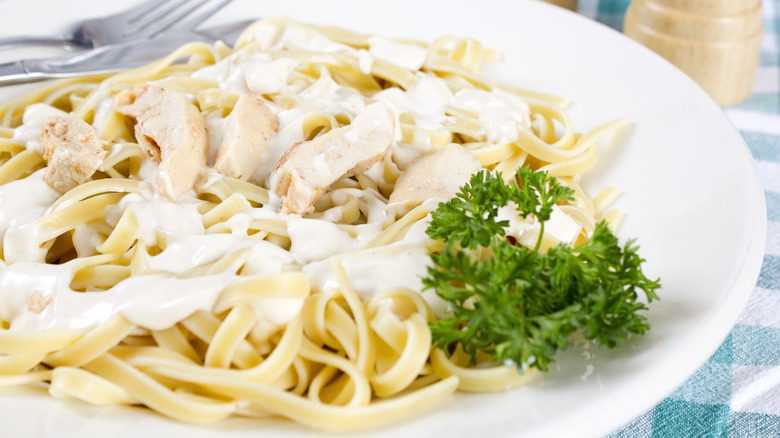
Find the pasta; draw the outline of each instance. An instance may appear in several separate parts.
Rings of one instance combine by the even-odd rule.
[[[217,421],[232,415],[284,417],[319,430],[344,431],[374,427],[411,415],[456,391],[502,391],[533,380],[533,372],[502,365],[468,367],[468,358],[432,350],[428,323],[446,310],[439,299],[421,286],[430,255],[441,244],[425,236],[429,214],[443,198],[439,194],[392,202],[401,176],[420,159],[455,144],[483,167],[500,173],[509,181],[522,164],[549,172],[575,191],[575,201],[560,206],[559,219],[575,229],[560,241],[582,242],[602,217],[617,228],[621,215],[608,207],[619,193],[610,187],[590,199],[577,182],[596,160],[598,141],[629,123],[620,119],[583,134],[573,132],[563,99],[513,88],[482,76],[481,65],[496,59],[496,53],[471,39],[444,37],[428,45],[275,19],[260,21],[246,30],[234,48],[193,42],[152,65],[119,74],[58,81],[0,106],[0,269],[0,385],[47,384],[51,395],[99,404],[139,404],[177,420],[196,423]],[[74,171],[70,164],[87,152],[50,146],[43,131],[60,140],[82,122],[93,129],[99,144],[94,169]],[[373,139],[386,135],[390,141],[370,158],[344,158],[332,149],[366,133]],[[203,121],[207,139],[195,140],[178,124],[192,116],[174,109],[191,104]],[[227,145],[226,137],[263,133],[246,157]],[[156,92],[176,101],[167,111],[139,107]],[[234,116],[245,104],[269,123],[258,126]],[[185,162],[203,152],[202,164]],[[91,134],[77,135],[81,149]],[[179,153],[184,143],[198,152]],[[174,147],[162,142],[173,137]]]

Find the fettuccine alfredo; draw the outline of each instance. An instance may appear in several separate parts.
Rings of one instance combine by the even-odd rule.
[[[598,141],[629,123],[620,119],[583,134],[575,133],[560,98],[520,90],[482,76],[481,65],[497,59],[497,53],[468,38],[444,37],[429,44],[356,34],[342,29],[306,25],[284,19],[268,19],[249,27],[233,48],[196,42],[147,67],[114,75],[58,81],[0,106],[0,269],[0,385],[46,384],[52,396],[102,404],[139,404],[184,422],[213,422],[233,415],[285,417],[316,429],[340,431],[372,427],[411,415],[456,391],[501,391],[526,383],[535,373],[502,364],[470,366],[467,358],[432,349],[428,323],[447,312],[446,302],[421,285],[433,253],[443,244],[425,235],[431,212],[482,168],[512,180],[520,166],[546,171],[575,192],[574,200],[556,206],[544,234],[545,246],[582,244],[602,218],[617,228],[621,213],[608,207],[619,194],[611,187],[590,198],[577,182],[596,160]],[[538,223],[514,220],[519,244],[532,245],[539,235]]]

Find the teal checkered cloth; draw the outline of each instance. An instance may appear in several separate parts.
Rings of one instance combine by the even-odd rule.
[[[658,405],[609,437],[780,437],[780,0],[763,0],[764,34],[760,64],[753,93],[746,101],[724,109],[727,115],[741,132],[754,157],[765,192],[768,214],[768,227],[766,253],[758,282],[745,309],[728,337],[716,353],[684,384]],[[621,31],[623,19],[629,0],[579,0],[579,13]]]

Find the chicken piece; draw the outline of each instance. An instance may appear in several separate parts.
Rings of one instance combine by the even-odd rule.
[[[329,186],[342,176],[351,176],[364,172],[381,159],[394,141],[395,115],[385,103],[379,102],[367,106],[349,125],[334,129],[310,141],[295,144],[282,155],[270,177],[271,189],[282,199],[282,213],[303,214],[313,211],[315,202]]]
[[[32,313],[39,314],[43,312],[52,300],[52,293],[45,295],[44,296],[44,292],[39,289],[32,289],[28,294],[26,301],[26,309]]]
[[[543,253],[554,246],[563,243],[569,246],[573,246],[582,231],[582,225],[569,216],[558,205],[553,205],[551,215],[545,223],[545,228],[539,250]],[[528,248],[535,248],[541,229],[541,223],[532,215],[524,218],[519,214],[516,203],[510,201],[509,205],[498,207],[496,220],[509,222],[505,228],[506,236],[511,236],[519,243]]]
[[[440,198],[448,200],[458,192],[459,188],[467,183],[472,175],[482,170],[482,166],[476,157],[462,146],[455,144],[450,144],[435,152],[421,157],[412,162],[409,166],[399,177],[388,201],[388,208],[400,217],[429,198]]]
[[[265,103],[259,98],[249,95],[241,95],[232,111],[225,120],[225,131],[223,139],[216,152],[215,169],[220,174],[242,180],[246,180],[253,175],[260,163],[266,159],[268,154],[268,143],[271,137],[278,129],[278,120]]]
[[[188,97],[182,93],[152,85],[142,84],[121,92],[115,97],[114,105],[117,112],[134,120],[136,140],[150,159],[159,164],[155,176],[155,182],[158,192],[174,201],[194,186],[201,169],[207,165],[209,142],[205,119]]]
[[[47,163],[47,170],[44,176],[45,182],[56,191],[63,193],[83,183],[88,181],[104,160],[106,152],[103,148],[103,143],[93,127],[81,119],[71,114],[52,117],[41,132],[40,139],[43,156]]]

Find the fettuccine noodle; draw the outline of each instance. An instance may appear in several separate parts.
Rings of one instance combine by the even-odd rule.
[[[234,48],[195,42],[144,68],[112,75],[58,81],[0,106],[0,269],[0,386],[46,383],[52,396],[99,404],[143,405],[179,421],[197,423],[212,422],[234,415],[284,417],[316,429],[339,431],[372,428],[427,409],[455,391],[504,391],[535,378],[503,364],[468,366],[468,358],[456,351],[451,357],[431,348],[430,322],[447,310],[432,291],[421,291],[430,253],[441,246],[424,235],[430,215],[442,198],[424,199],[400,209],[388,208],[398,179],[416,160],[454,144],[509,181],[520,165],[545,170],[575,190],[577,200],[560,206],[558,220],[569,244],[581,243],[604,217],[616,228],[621,215],[609,207],[619,193],[611,187],[589,199],[577,181],[596,162],[598,142],[628,123],[620,119],[582,134],[573,132],[563,99],[513,88],[482,76],[481,66],[497,56],[472,39],[444,37],[429,45],[356,34],[342,29],[306,25],[286,20],[264,20],[247,29]],[[391,115],[391,143],[369,167],[350,175],[336,175],[303,211],[285,211],[285,196],[273,188],[284,152],[347,125],[377,101]],[[135,128],[142,118],[118,112],[117,96],[143,83],[186,96],[206,122],[209,148],[207,162],[188,189],[172,198],[158,178],[165,165],[150,158]],[[52,119],[69,114],[93,127],[105,153],[88,179],[64,190],[56,190],[46,172],[55,162],[45,151],[41,132]],[[278,122],[260,162],[251,162],[251,175],[223,175],[214,168],[230,114],[244,94],[261,99]]]

